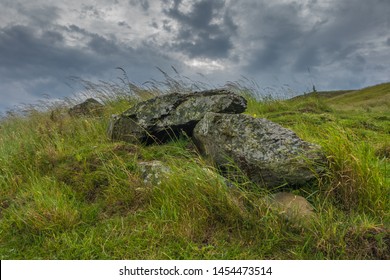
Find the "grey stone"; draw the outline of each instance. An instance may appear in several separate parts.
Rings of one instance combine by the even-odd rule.
[[[87,117],[98,116],[102,114],[104,106],[99,102],[96,100],[92,98],[88,98],[88,99],[81,103],[76,105],[69,109],[68,114],[74,117],[78,117],[87,116]]]
[[[123,113],[112,118],[108,130],[109,137],[113,140],[119,140],[136,143],[142,142],[144,143],[165,142],[176,138],[183,133],[191,136],[195,126],[203,117],[207,112],[228,113],[234,114],[243,112],[246,108],[246,100],[242,97],[226,90],[207,90],[209,91],[198,92],[187,94],[174,93],[157,97],[137,104]]]
[[[294,186],[300,186],[316,178],[316,174],[320,173],[325,163],[325,159],[319,146],[301,140],[294,132],[268,120],[255,118],[247,115],[235,115],[229,114],[207,113],[203,119],[194,127],[193,139],[200,152],[214,162],[222,169],[232,170],[232,164],[239,168],[249,179],[258,184],[271,188],[287,184]]]
[[[153,160],[154,161],[143,162],[139,162],[138,165],[140,173],[142,179],[145,184],[150,184],[154,186],[157,186],[161,184],[163,178],[171,173],[171,169],[162,162],[161,161]]]

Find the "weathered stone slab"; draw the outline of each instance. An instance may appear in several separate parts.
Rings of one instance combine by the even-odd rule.
[[[198,92],[187,94],[176,93],[157,97],[137,104],[123,113],[112,118],[108,131],[109,137],[113,140],[119,140],[136,143],[142,142],[146,143],[163,142],[176,138],[184,132],[190,137],[195,126],[203,117],[207,112],[226,113],[236,114],[245,111],[246,107],[246,100],[242,97],[226,90],[207,90],[209,91]]]
[[[300,186],[316,178],[316,174],[321,172],[325,161],[319,146],[306,142],[299,138],[294,132],[268,120],[255,118],[247,115],[235,115],[229,114],[207,113],[203,119],[197,124],[194,130],[193,137],[194,141],[201,153],[205,155],[223,169],[228,169],[233,163],[238,167],[255,183],[271,188],[277,187],[286,184],[293,186]]]

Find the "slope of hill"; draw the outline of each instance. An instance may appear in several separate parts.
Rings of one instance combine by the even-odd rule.
[[[268,100],[259,101],[240,88],[233,89],[248,98],[247,115],[267,118],[293,130],[303,139],[321,145],[328,160],[325,173],[314,182],[300,189],[286,189],[308,199],[317,214],[309,224],[300,224],[286,219],[281,213],[270,210],[264,199],[269,191],[242,178],[233,188],[221,180],[213,179],[210,172],[218,171],[196,152],[190,138],[178,139],[160,146],[154,145],[148,146],[109,141],[105,134],[110,115],[122,112],[138,101],[133,96],[157,93],[133,85],[120,88],[105,84],[96,86],[96,92],[110,93],[99,97],[105,104],[103,116],[94,118],[72,117],[67,114],[67,106],[53,106],[42,112],[31,108],[23,115],[11,114],[0,121],[0,259],[390,259],[390,176],[388,168],[390,161],[390,117],[387,103],[389,83],[328,98],[322,98],[314,95],[292,100]],[[173,172],[154,187],[145,183],[139,171],[138,160],[148,161],[157,160],[164,162]],[[352,105],[365,111],[344,111]],[[179,83],[174,83],[176,92]]]
[[[330,98],[334,97],[355,91],[356,90],[334,90],[332,91],[322,91],[310,92],[303,95],[299,95],[292,98],[293,99],[299,99],[316,96],[319,97],[326,98]]]
[[[328,101],[330,104],[338,108],[347,109],[353,109],[357,108],[366,109],[370,109],[370,108],[375,110],[386,109],[386,108],[390,110],[390,83],[381,84],[350,92],[330,98]]]
[[[326,103],[338,109],[345,110],[357,110],[366,109],[381,110],[390,109],[390,82],[381,84],[365,88],[358,90],[348,90],[330,91],[326,91],[314,92],[296,97],[293,99],[299,99],[311,97],[315,96],[326,99]]]

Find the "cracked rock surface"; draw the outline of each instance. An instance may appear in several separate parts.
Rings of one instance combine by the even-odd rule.
[[[140,142],[150,144],[155,142],[160,143],[175,139],[183,133],[191,136],[195,126],[204,116],[208,112],[235,114],[241,113],[245,111],[247,102],[244,98],[229,91],[223,90],[211,90],[186,94],[175,93],[156,97],[139,103],[121,114],[113,117],[109,126],[108,132],[109,136],[112,140],[119,140],[136,143]]]
[[[316,175],[322,171],[321,166],[325,165],[325,159],[322,154],[319,146],[302,140],[294,132],[268,120],[255,118],[241,114],[234,115],[230,114],[209,113],[196,125],[193,135],[194,141],[201,153],[210,159],[223,170],[227,170],[226,175],[233,176],[235,166],[242,170],[248,178],[257,184],[272,188],[287,184],[291,186],[301,186],[316,178]]]

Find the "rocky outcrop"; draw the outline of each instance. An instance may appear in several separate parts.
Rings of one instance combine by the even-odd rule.
[[[108,131],[109,137],[113,140],[120,140],[133,143],[162,143],[179,137],[183,134],[193,137],[194,142],[201,153],[212,160],[222,171],[226,171],[224,175],[229,179],[239,182],[234,172],[240,169],[239,176],[245,175],[256,184],[270,188],[278,187],[283,185],[296,186],[301,186],[311,181],[322,171],[321,166],[326,165],[319,146],[301,140],[294,132],[265,119],[258,119],[247,115],[239,114],[246,110],[246,99],[226,90],[210,90],[186,94],[176,93],[157,97],[141,102],[119,115],[113,116]]]
[[[246,108],[246,100],[242,97],[226,90],[210,90],[206,91],[186,94],[175,93],[161,96],[139,103],[133,107],[119,115],[113,116],[108,131],[109,137],[113,140],[121,140],[134,143],[158,143],[165,142],[172,139],[176,139],[180,134],[184,133],[191,137],[195,125],[209,112],[235,114],[244,112]]]
[[[207,113],[204,117],[196,126],[193,133],[193,139],[202,154],[206,156],[214,162],[223,170],[228,170],[233,164],[238,167],[255,183],[271,188],[287,184],[291,186],[301,186],[315,178],[317,174],[322,171],[320,166],[325,163],[319,146],[301,140],[294,132],[268,120],[255,118],[247,115],[240,115],[212,113]]]
[[[92,98],[90,98],[81,103],[76,105],[69,109],[68,114],[74,117],[88,116],[86,117],[98,116],[102,114],[104,106],[99,102]]]

